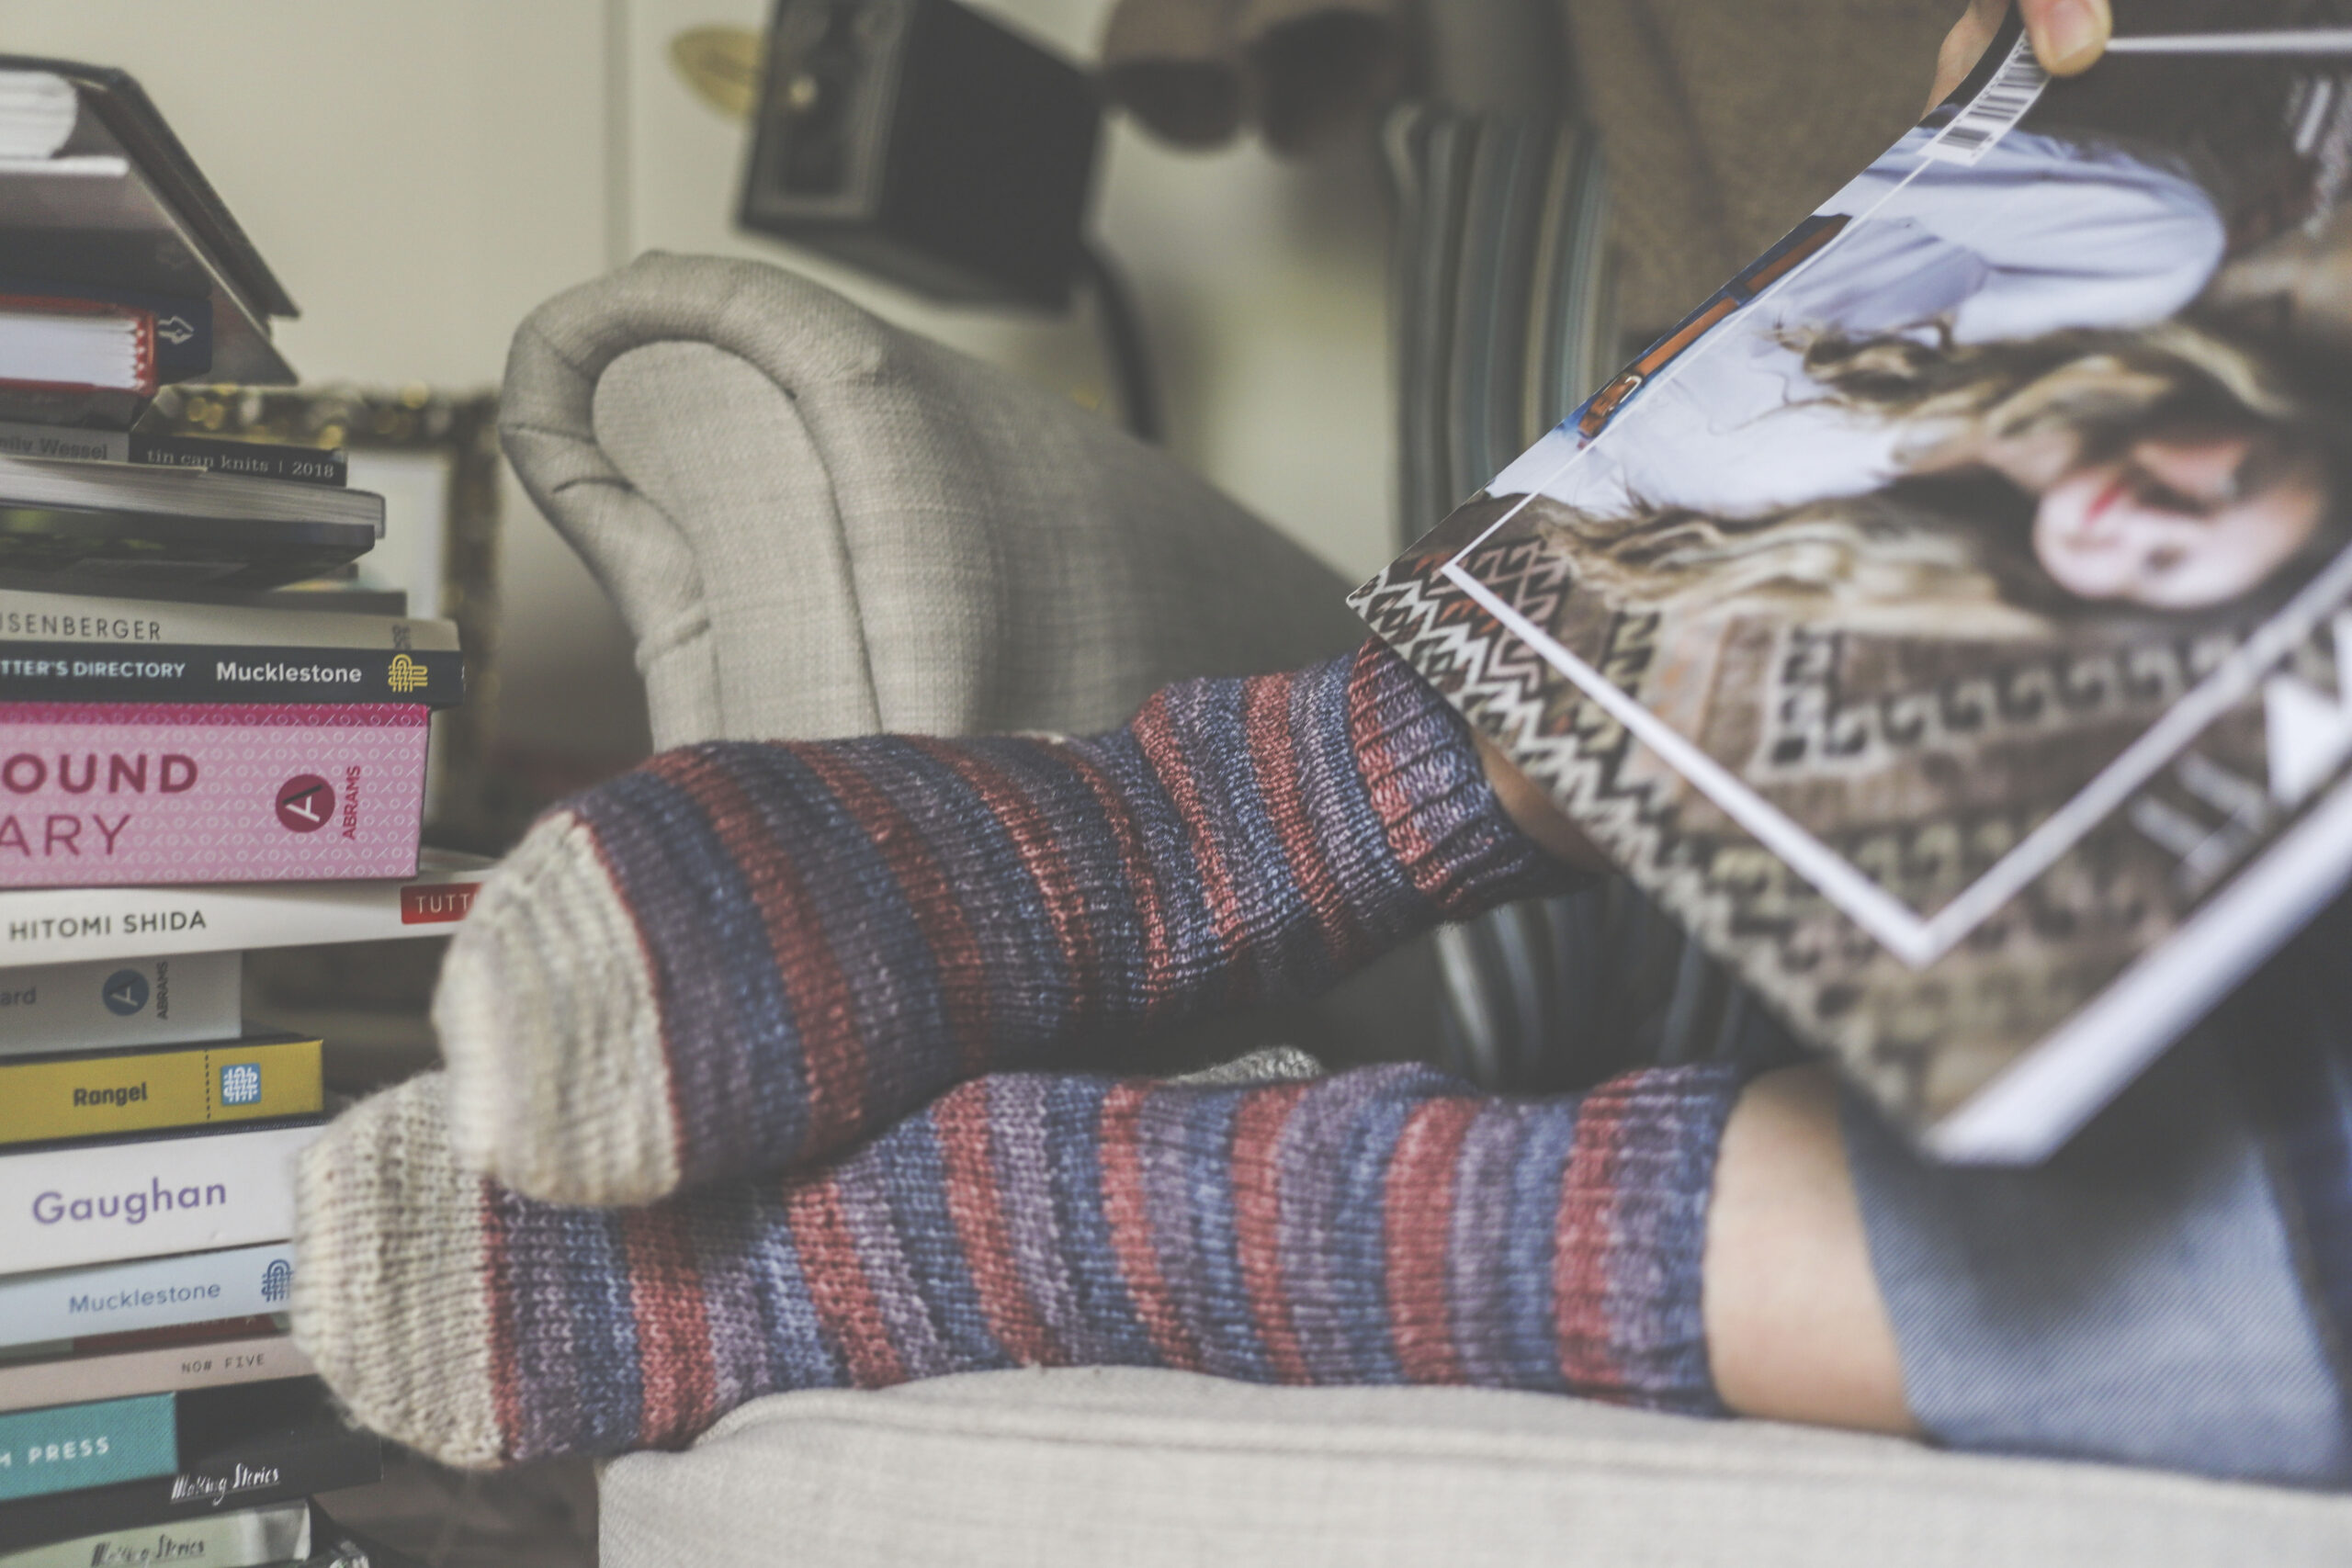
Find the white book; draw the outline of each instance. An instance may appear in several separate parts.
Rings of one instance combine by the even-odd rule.
[[[256,1568],[301,1561],[311,1553],[311,1509],[306,1502],[104,1532],[0,1555],[0,1568],[145,1568],[164,1562],[201,1563],[206,1568]]]
[[[285,1312],[289,1296],[295,1251],[289,1240],[136,1262],[46,1270],[0,1278],[0,1345],[22,1345]]]
[[[458,627],[449,620],[356,614],[330,609],[304,609],[107,597],[8,589],[0,591],[0,639],[122,645],[261,647],[452,651],[459,649]]]
[[[323,1122],[243,1131],[69,1145],[0,1156],[0,1267],[14,1271],[47,1269],[284,1240],[294,1233],[294,1156],[321,1134]],[[218,1317],[274,1309],[257,1305],[206,1314]]]
[[[273,1333],[206,1342],[14,1361],[0,1359],[0,1413],[59,1404],[311,1375],[315,1367],[287,1333]]]
[[[447,935],[467,911],[493,863],[484,858],[427,849],[414,878],[340,882],[195,885],[153,887],[7,889],[0,892],[0,967],[70,962]]]
[[[0,969],[0,1058],[28,1055],[235,1039],[242,1035],[242,953],[234,951]]]

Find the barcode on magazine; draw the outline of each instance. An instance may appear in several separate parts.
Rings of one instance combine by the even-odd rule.
[[[2049,79],[2033,54],[2030,39],[2020,34],[2005,62],[1980,93],[1922,149],[1922,156],[1972,165],[2016,125],[2039,98]]]

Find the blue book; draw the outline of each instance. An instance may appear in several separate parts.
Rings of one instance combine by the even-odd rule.
[[[293,1247],[282,1242],[119,1264],[101,1264],[0,1278],[0,1348],[285,1312],[290,1290]]]
[[[0,1500],[17,1499],[171,1474],[178,1461],[175,1394],[164,1393],[52,1407],[0,1416]]]

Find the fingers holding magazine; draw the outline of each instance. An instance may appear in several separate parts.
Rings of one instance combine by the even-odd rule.
[[[2108,0],[2020,0],[2025,29],[2041,66],[2053,75],[2074,75],[2086,70],[2098,59],[2109,40],[2113,23]],[[2010,9],[2009,0],[1973,0],[1944,39],[1939,51],[1935,79],[1927,102],[1930,109],[1945,99],[1966,77],[1996,37]]]

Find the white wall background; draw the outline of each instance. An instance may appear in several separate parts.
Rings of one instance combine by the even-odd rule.
[[[1113,400],[1085,313],[1062,321],[934,308],[730,227],[744,130],[694,97],[669,62],[669,39],[695,25],[761,26],[764,0],[213,0],[200,7],[150,0],[0,0],[0,50],[122,65],[141,79],[305,311],[280,340],[305,379],[469,388],[495,384],[514,324],[539,300],[645,248],[746,255],[802,267],[886,315],[1102,407]],[[1392,454],[1385,321],[1385,214],[1369,152],[1344,148],[1305,165],[1277,164],[1250,144],[1206,156],[1167,151],[1119,123],[1105,142],[1097,228],[1131,277],[1158,356],[1171,450],[1348,573],[1366,574],[1386,558]],[[517,744],[599,750],[629,744],[640,720],[625,638],[592,580],[510,485],[506,532],[503,734]],[[1080,59],[1091,59],[1108,0],[974,0]]]

